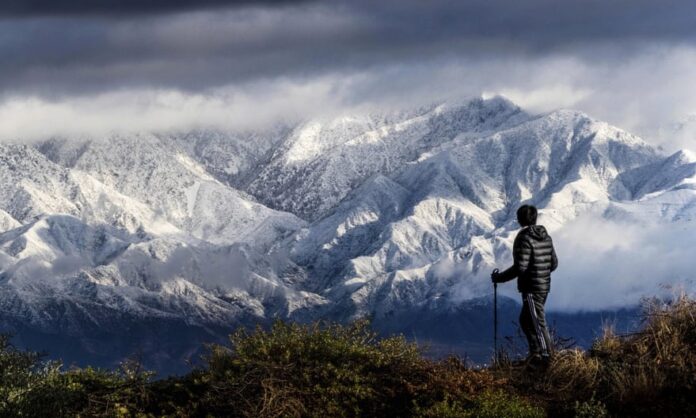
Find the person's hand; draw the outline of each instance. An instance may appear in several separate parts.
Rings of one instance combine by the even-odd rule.
[[[493,283],[497,283],[497,281],[500,275],[499,271],[496,267],[491,274],[491,280]]]

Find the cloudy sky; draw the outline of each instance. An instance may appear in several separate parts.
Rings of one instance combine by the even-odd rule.
[[[4,0],[0,8],[0,140],[22,140],[56,134],[98,134],[114,130],[154,130],[194,126],[249,127],[263,126],[280,118],[308,117],[373,108],[396,108],[479,95],[502,94],[535,113],[563,107],[580,109],[669,148],[696,147],[696,2],[685,0],[526,0],[436,1],[414,0],[291,1],[157,0]]]

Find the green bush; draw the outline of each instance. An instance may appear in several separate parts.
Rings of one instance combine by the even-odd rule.
[[[581,402],[579,401],[575,401],[574,408],[574,418],[608,418],[609,414],[607,408],[602,402],[592,398],[590,400]]]
[[[269,332],[258,328],[251,333],[242,328],[231,336],[231,347],[213,346],[207,358],[208,372],[202,376],[210,389],[205,399],[209,412],[222,414],[233,410],[244,416],[353,416],[362,415],[377,416],[390,413],[403,416],[408,414],[412,398],[428,380],[430,363],[422,357],[417,345],[406,341],[404,336],[380,339],[371,331],[367,320],[358,320],[347,326],[317,323],[306,325],[276,321]]]
[[[151,394],[149,387],[149,380],[153,374],[142,370],[138,364],[130,361],[123,363],[119,371],[109,371],[90,368],[69,370],[65,371],[59,362],[42,361],[40,353],[18,350],[10,344],[8,335],[0,335],[0,417],[73,417],[77,416],[104,417],[132,416],[142,414]]]
[[[546,417],[543,409],[533,406],[528,402],[516,396],[506,393],[501,390],[495,391],[486,391],[481,395],[475,399],[473,407],[466,416],[473,418],[539,418]]]
[[[51,362],[41,362],[41,354],[34,352],[18,350],[10,343],[10,335],[0,335],[0,416],[31,416],[34,406],[32,402],[33,395],[39,391],[42,384],[46,381],[58,375],[59,365]]]
[[[414,415],[418,417],[427,418],[542,418],[546,416],[544,410],[538,407],[533,406],[528,402],[517,396],[509,394],[501,390],[487,390],[469,402],[464,402],[447,398],[442,401],[435,403],[427,408],[417,408]]]

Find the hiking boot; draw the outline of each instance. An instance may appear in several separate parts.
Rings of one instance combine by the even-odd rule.
[[[530,354],[525,360],[525,364],[527,368],[535,370],[545,370],[550,365],[550,360],[549,356],[545,356],[540,354],[534,353],[536,354]]]
[[[524,363],[528,365],[533,364],[535,364],[541,362],[542,358],[541,354],[535,353],[531,353],[524,359]]]

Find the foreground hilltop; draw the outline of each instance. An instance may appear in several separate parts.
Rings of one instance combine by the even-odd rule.
[[[583,215],[641,225],[692,225],[696,211],[696,159],[687,150],[666,156],[637,137],[577,111],[564,110],[533,116],[500,97],[390,112],[309,121],[252,132],[193,131],[114,136],[106,138],[53,138],[34,144],[5,144],[0,147],[0,309],[2,328],[12,330],[22,344],[51,352],[66,359],[109,365],[136,351],[155,369],[183,371],[183,359],[196,352],[202,341],[218,340],[241,324],[269,324],[276,318],[305,322],[324,318],[343,322],[370,315],[380,332],[398,332],[437,343],[476,347],[479,360],[488,352],[490,302],[489,270],[508,262],[516,207],[524,201],[541,208],[541,221],[554,232]],[[572,282],[574,271],[560,269],[554,280]],[[654,287],[672,277],[654,277]],[[502,302],[512,312],[512,301]]]
[[[694,374],[696,370],[696,301],[683,297],[669,302],[654,300],[644,305],[645,324],[636,334],[619,337],[607,329],[603,337],[596,340],[589,351],[560,347],[546,370],[511,364],[508,350],[492,368],[472,368],[456,355],[436,362],[422,357],[422,348],[400,336],[378,339],[366,320],[345,325],[326,323],[300,325],[277,321],[270,330],[237,330],[226,344],[209,347],[203,366],[184,376],[157,381],[135,361],[122,363],[120,371],[102,371],[89,368],[65,370],[58,364],[43,364],[33,353],[16,350],[0,339],[0,357],[5,370],[0,385],[0,414],[4,416],[44,417],[49,410],[54,417],[73,416],[167,416],[190,417],[225,416],[254,417],[355,416],[444,417],[651,417],[656,416],[689,417],[696,413]]]

